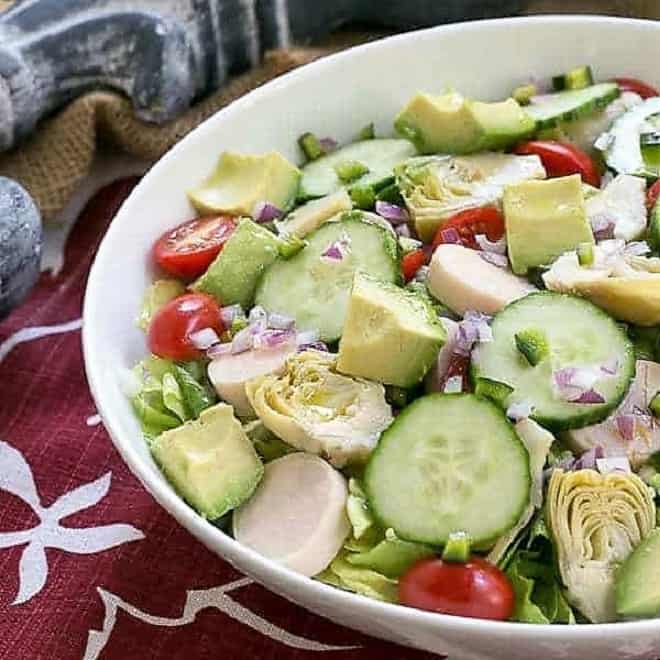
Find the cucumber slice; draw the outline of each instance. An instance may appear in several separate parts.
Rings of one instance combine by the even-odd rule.
[[[553,127],[563,121],[568,121],[578,119],[590,115],[598,109],[604,107],[619,96],[620,90],[616,83],[601,83],[582,89],[559,92],[554,94],[533,97],[531,105],[525,107],[526,112],[536,120],[538,129]]]
[[[654,124],[654,115],[660,114],[660,97],[652,97],[629,110],[616,120],[609,131],[601,136],[596,143],[596,147],[603,152],[606,163],[612,169],[621,174],[629,174],[652,179],[660,177],[660,162],[648,162],[642,153],[641,134],[650,132]]]
[[[302,176],[299,192],[299,198],[305,199],[321,197],[333,193],[343,186],[335,168],[348,161],[356,161],[364,165],[369,170],[356,181],[361,186],[368,185],[377,188],[393,176],[393,168],[408,158],[417,154],[415,147],[408,140],[398,139],[371,139],[350,144],[307,164],[302,170]]]
[[[309,245],[292,258],[275,262],[264,274],[258,286],[255,303],[272,312],[279,312],[295,318],[298,330],[318,330],[321,341],[332,342],[340,337],[345,319],[354,275],[357,270],[362,270],[386,282],[399,283],[400,272],[398,243],[394,234],[377,225],[358,220],[351,214],[345,214],[340,221],[327,223],[305,238]],[[342,258],[331,258],[322,256],[333,245],[343,254]]]
[[[473,354],[472,378],[487,378],[508,384],[515,389],[506,401],[508,405],[520,402],[529,402],[533,407],[531,418],[551,430],[578,428],[601,421],[617,406],[626,394],[635,370],[634,351],[631,343],[619,325],[602,310],[586,300],[569,295],[546,291],[531,294],[509,305],[496,315],[492,323],[493,341],[480,344]],[[615,375],[602,374],[593,387],[606,400],[601,404],[586,404],[570,403],[557,396],[553,386],[553,371],[567,367],[598,367],[617,358],[619,367]],[[533,367],[516,347],[515,335],[535,327],[544,332],[549,350],[548,355]]]
[[[495,404],[471,394],[432,394],[419,399],[405,409],[384,433],[366,468],[364,483],[371,509],[385,528],[393,528],[399,538],[434,545],[445,545],[453,532],[463,531],[468,535],[475,549],[485,549],[515,525],[529,500],[530,484],[529,456],[513,427]]]
[[[573,69],[564,74],[552,77],[552,83],[554,91],[573,90],[583,89],[594,84],[593,74],[590,66],[582,66]]]

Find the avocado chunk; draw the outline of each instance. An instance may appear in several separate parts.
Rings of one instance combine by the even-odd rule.
[[[262,272],[274,262],[285,248],[284,242],[271,232],[251,220],[244,218],[226,243],[222,251],[211,264],[207,270],[191,287],[195,290],[210,294],[220,301],[222,305],[240,304],[245,310],[252,304],[257,284]]]
[[[297,195],[301,172],[280,154],[274,151],[261,155],[248,155],[230,152],[223,152],[214,171],[200,186],[188,192],[189,200],[200,213],[225,213],[237,215],[251,215],[255,204],[259,202],[268,202],[283,210],[289,207]]]
[[[282,221],[276,223],[279,234],[284,237],[293,236],[301,239],[314,231],[331,218],[344,211],[352,210],[351,198],[346,190],[342,188],[336,192],[318,199],[312,200],[294,210]]]
[[[415,293],[359,272],[354,277],[347,315],[339,347],[337,368],[339,372],[401,387],[410,387],[421,381],[436,359],[439,351],[446,338],[445,328],[439,321],[431,305]]]
[[[594,243],[593,235],[586,213],[583,191],[580,176],[576,175],[537,181],[527,181],[507,186],[504,191],[503,202],[508,250],[513,272],[523,276],[532,267],[548,265],[563,253],[574,249],[581,243]]]
[[[234,416],[232,407],[222,402],[203,411],[198,420],[188,421],[182,426],[163,433],[153,442],[151,449],[155,460],[178,493],[204,518],[214,520],[242,504],[252,495],[263,475],[263,466],[252,444],[240,423]]]
[[[470,100],[455,92],[438,96],[418,92],[395,118],[395,127],[398,132],[412,141],[421,153],[437,153],[464,154],[491,149],[495,150],[505,148],[532,134],[535,128],[535,122],[520,106],[516,100],[510,98],[503,102],[487,103]]]
[[[660,528],[656,528],[647,537],[633,552],[618,570],[616,581],[616,607],[618,614],[624,617],[656,617],[660,615]]]

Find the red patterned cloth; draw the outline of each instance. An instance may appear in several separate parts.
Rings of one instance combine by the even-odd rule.
[[[144,490],[126,468],[98,419],[85,379],[80,343],[79,320],[87,273],[104,230],[136,180],[125,180],[103,189],[87,207],[68,244],[65,269],[56,279],[45,275],[28,301],[0,324],[0,660],[187,659],[191,660],[248,658],[294,660],[319,658],[429,660],[435,656],[390,645],[338,626],[279,598],[241,575],[189,535]]]

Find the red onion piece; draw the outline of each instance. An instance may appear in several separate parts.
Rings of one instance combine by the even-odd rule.
[[[443,243],[461,244],[461,240],[459,232],[455,228],[451,227],[450,228],[442,229],[440,233]]]
[[[265,201],[259,201],[254,206],[252,210],[252,218],[259,223],[267,223],[279,218],[283,215],[283,211],[269,202]]]
[[[596,469],[598,459],[604,458],[604,451],[601,446],[597,445],[581,455],[580,457],[575,460],[570,468],[571,470],[592,469]]]
[[[395,231],[399,237],[411,238],[412,236],[411,230],[407,224],[400,224],[395,227]]]
[[[231,346],[232,346],[231,350],[232,354],[238,354],[252,349],[254,341],[254,335],[252,326],[248,326],[237,333],[233,338]]]
[[[296,335],[295,331],[291,329],[277,330],[274,329],[270,330],[266,330],[260,334],[254,337],[254,348],[258,350],[267,350],[279,347],[286,343],[293,341]]]
[[[332,152],[338,147],[338,142],[332,138],[328,137],[325,137],[318,140],[325,154]]]
[[[468,310],[465,314],[463,320],[459,324],[454,352],[460,355],[469,356],[476,341],[487,342],[492,341],[492,331],[489,325],[490,317],[479,312]]]
[[[321,257],[330,260],[337,261],[341,261],[344,257],[348,249],[348,245],[346,241],[342,240],[338,240],[333,242],[329,244],[321,255]]]
[[[310,330],[306,331],[301,331],[297,333],[296,341],[299,346],[310,344],[317,342],[319,339],[319,333],[314,330]]]
[[[635,438],[635,429],[636,417],[632,414],[620,414],[615,419],[616,427],[623,440],[629,443],[633,442]]]
[[[569,403],[588,404],[601,404],[605,402],[604,397],[599,393],[593,389],[588,389],[575,398],[569,399]]]
[[[268,316],[268,327],[272,329],[281,330],[286,330],[291,329],[295,325],[295,321],[293,318],[286,315],[275,312],[271,312]]]
[[[447,393],[458,393],[462,392],[463,388],[463,376],[458,375],[448,377],[444,384],[442,392]]]
[[[209,348],[206,353],[207,357],[211,359],[214,359],[221,356],[231,354],[233,346],[231,342],[222,343],[216,344]]]
[[[205,351],[214,345],[220,343],[220,339],[216,332],[211,328],[204,328],[189,335],[188,337],[195,348],[201,351]]]
[[[624,455],[619,457],[602,458],[596,459],[596,467],[601,474],[607,474],[613,472],[631,473],[632,472],[629,460]]]
[[[624,249],[624,254],[631,256],[643,256],[651,252],[651,248],[646,241],[635,241],[626,245]]]
[[[375,204],[375,209],[376,213],[387,220],[394,225],[402,224],[408,222],[409,218],[408,212],[400,206],[379,200]]]
[[[479,256],[485,261],[497,267],[502,268],[507,268],[509,263],[508,259],[505,255],[487,251],[480,251]]]
[[[485,234],[475,234],[475,240],[479,246],[483,251],[503,255],[506,253],[507,246],[505,236],[496,241],[490,241]]]
[[[309,350],[314,350],[326,352],[330,352],[328,346],[324,342],[318,341],[314,341],[316,342],[312,342],[304,344],[299,344],[297,347],[298,352]]]
[[[237,304],[229,306],[222,307],[220,311],[220,315],[222,322],[225,327],[231,327],[232,323],[238,318],[245,318],[245,314],[241,306]]]

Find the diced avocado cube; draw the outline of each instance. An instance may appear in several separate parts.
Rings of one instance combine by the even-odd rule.
[[[395,128],[404,136],[413,141],[419,150],[424,153],[466,154],[484,150],[505,148],[532,134],[535,128],[535,123],[513,98],[498,103],[486,103],[468,100],[458,93],[453,92],[441,96],[419,93],[412,98],[395,120]]]
[[[192,286],[193,290],[205,292],[213,296],[223,305],[239,304],[247,310],[252,304],[258,280],[265,269],[269,267],[286,247],[281,239],[265,228],[246,218],[242,219],[220,253],[205,272]]]
[[[261,155],[248,155],[230,152],[223,152],[214,171],[199,187],[188,192],[189,198],[194,207],[201,213],[225,213],[237,215],[251,215],[254,207],[259,202],[267,202],[283,210],[289,207],[297,195],[301,172],[280,154],[274,151]]]
[[[439,321],[431,306],[420,296],[415,293],[359,272],[355,276],[349,302],[348,311],[339,347],[337,369],[343,373],[405,388],[419,383],[436,359],[439,351],[446,338],[444,327]]]
[[[508,252],[514,274],[525,275],[530,268],[548,265],[564,252],[575,250],[580,243],[594,243],[591,227],[587,218],[580,175],[575,175],[544,180],[525,181],[505,187],[503,199]]]
[[[655,528],[637,547],[625,561],[619,569],[616,576],[616,608],[619,615],[626,618],[642,618],[657,617],[660,613],[660,528]]]
[[[263,466],[252,444],[240,423],[234,416],[232,407],[222,402],[203,411],[198,420],[188,421],[182,426],[163,433],[153,442],[151,449],[155,460],[175,489],[201,516],[213,521],[240,505],[250,497],[263,476]]]

